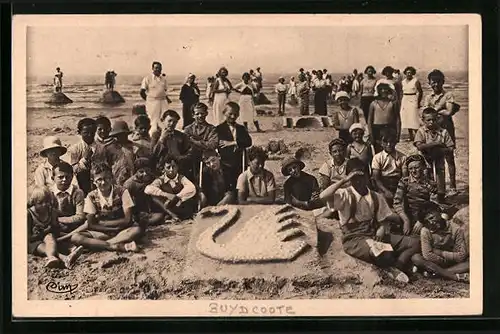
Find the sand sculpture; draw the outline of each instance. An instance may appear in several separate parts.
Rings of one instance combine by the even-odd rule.
[[[223,215],[222,219],[209,227],[199,235],[196,245],[199,252],[207,257],[227,263],[261,263],[289,261],[293,261],[310,247],[317,247],[317,233],[315,221],[289,205],[272,206],[266,210],[259,212],[245,222],[240,219],[240,210],[235,206],[208,207],[200,212],[201,217],[206,216]],[[239,230],[228,242],[218,242],[218,237],[234,227]]]
[[[283,117],[283,128],[316,128],[329,127],[333,126],[333,122],[329,116],[321,116],[311,115],[307,116],[308,115],[304,116]]]

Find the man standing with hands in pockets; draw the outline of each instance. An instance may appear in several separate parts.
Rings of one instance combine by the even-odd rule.
[[[168,104],[172,102],[167,95],[167,82],[165,74],[162,74],[162,64],[155,60],[152,64],[152,74],[145,77],[142,81],[140,93],[141,97],[146,101],[146,111],[151,121],[151,125],[150,134],[154,142],[156,142],[154,139],[158,137],[161,132],[159,126],[161,112],[168,110]]]

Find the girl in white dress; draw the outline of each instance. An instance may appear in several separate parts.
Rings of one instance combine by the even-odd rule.
[[[402,82],[402,89],[401,116],[402,128],[408,129],[409,133],[409,140],[413,141],[416,132],[420,126],[420,116],[419,111],[423,94],[420,82],[418,80],[415,76],[416,72],[415,68],[409,66],[404,70],[404,74],[406,77]]]
[[[240,119],[243,124],[248,132],[248,124],[252,122],[255,126],[258,132],[263,132],[260,128],[258,121],[254,119],[255,115],[255,109],[254,100],[257,90],[257,88],[253,82],[251,82],[251,77],[249,73],[245,72],[242,76],[243,81],[238,84],[233,89],[240,94],[239,104],[240,108]]]
[[[214,84],[213,90],[214,96],[212,122],[216,126],[223,122],[225,118],[223,114],[225,106],[229,101],[228,97],[230,93],[233,88],[230,81],[227,79],[228,71],[225,67],[221,67],[218,72],[218,76]]]

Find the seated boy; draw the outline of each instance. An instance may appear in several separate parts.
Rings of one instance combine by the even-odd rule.
[[[84,207],[84,211],[87,215],[87,222],[88,226],[87,230],[73,234],[71,238],[71,242],[93,251],[114,251],[118,252],[137,251],[137,246],[134,240],[140,236],[142,232],[141,228],[133,223],[132,218],[132,212],[134,204],[128,191],[120,186],[113,184],[113,175],[111,169],[108,165],[101,163],[93,164],[91,171],[92,177],[97,189],[90,192],[85,199]]]
[[[422,118],[424,125],[418,129],[415,135],[415,139],[414,144],[426,159],[430,165],[428,169],[428,175],[434,178],[434,174],[432,171],[432,166],[434,165],[436,174],[437,192],[438,192],[437,201],[444,204],[446,191],[445,178],[445,156],[454,150],[455,145],[447,130],[440,127],[438,123],[438,114],[435,109],[428,107],[423,110],[422,114]]]
[[[264,167],[267,156],[263,149],[256,146],[254,146],[248,149],[247,154],[249,165],[246,171],[245,171],[238,177],[237,184],[238,200],[239,204],[274,204],[276,197],[276,184],[273,174]]]
[[[58,137],[54,136],[48,136],[43,139],[43,148],[40,152],[41,157],[45,158],[45,160],[42,164],[37,167],[34,173],[34,177],[35,185],[42,187],[46,186],[50,188],[54,186],[53,173],[53,168],[62,161],[60,157],[64,155],[67,151],[66,147],[62,146],[61,141]]]
[[[411,257],[421,249],[418,239],[390,233],[390,223],[399,222],[399,218],[389,207],[384,197],[368,188],[368,180],[364,174],[365,167],[362,161],[358,159],[350,159],[347,163],[346,170],[347,176],[330,186],[320,194],[320,199],[327,202],[329,206],[339,212],[340,223],[343,236],[342,240],[344,251],[353,257],[389,270],[389,274],[397,280],[404,282],[410,281],[407,275]],[[350,186],[346,188],[341,187],[350,181]],[[385,250],[379,253],[381,245]]]
[[[325,205],[319,199],[320,188],[317,179],[313,176],[302,171],[305,165],[302,161],[292,157],[289,158],[282,161],[281,173],[285,176],[291,176],[284,182],[284,201],[291,205],[304,210],[314,210],[322,207]]]
[[[67,163],[63,161],[56,165],[53,169],[55,184],[51,190],[55,197],[57,202],[59,230],[62,236],[57,241],[68,240],[71,236],[70,232],[76,231],[75,233],[86,229],[86,216],[83,210],[85,197],[82,190],[71,184],[71,180],[73,179],[73,168]]]
[[[180,118],[179,114],[173,110],[168,110],[163,112],[160,119],[164,127],[156,144],[154,144],[152,159],[152,163],[155,169],[162,170],[166,162],[165,157],[167,156],[175,158],[178,168],[183,171],[183,174],[191,180],[195,180],[192,171],[191,144],[187,135],[175,129]]]
[[[134,175],[125,182],[124,188],[128,190],[134,203],[134,214],[135,220],[139,222],[144,231],[147,226],[153,225],[157,225],[163,222],[165,217],[163,213],[153,211],[154,206],[150,196],[146,195],[144,191],[147,186],[153,182],[154,178],[151,168],[150,160],[146,158],[137,158],[134,163],[135,171]]]
[[[139,115],[134,122],[135,128],[135,132],[131,134],[130,139],[134,144],[133,149],[135,158],[151,158],[152,152],[152,141],[149,132],[151,128],[151,121],[147,115]]]
[[[234,189],[232,189],[227,177],[228,173],[227,168],[221,164],[221,159],[219,155],[216,151],[205,151],[203,154],[204,169],[203,167],[200,194],[200,208],[203,208],[207,206],[216,206],[220,205],[233,204],[236,200]]]
[[[402,153],[395,149],[397,141],[397,134],[395,130],[387,128],[381,131],[381,145],[383,150],[374,156],[372,162],[372,167],[373,179],[378,190],[385,198],[388,204],[392,206],[394,195],[396,191],[399,180],[404,176],[407,176],[407,169],[405,164],[406,156]]]
[[[73,167],[73,169],[79,188],[83,191],[84,195],[88,194],[92,189],[92,184],[90,174],[91,161],[93,160],[93,155],[96,150],[95,136],[96,134],[96,121],[90,118],[83,118],[77,124],[78,133],[81,138],[79,142],[70,146],[68,150],[70,157],[70,163]]]
[[[420,234],[420,238],[422,253],[413,255],[412,260],[415,265],[434,275],[456,281],[465,282],[469,282],[469,256],[463,230],[457,224],[447,221],[443,218],[437,205],[430,205],[431,209],[427,211]]]
[[[95,143],[95,151],[92,156],[91,163],[105,163],[111,166],[113,162],[112,157],[108,152],[115,142],[115,138],[109,136],[111,129],[111,121],[107,117],[101,116],[95,119],[96,128]]]
[[[118,120],[113,123],[112,130],[109,135],[111,138],[115,138],[114,143],[110,145],[108,151],[112,159],[112,163],[111,166],[114,180],[117,185],[122,186],[128,178],[129,179],[134,173],[134,162],[135,158],[134,151],[134,145],[128,138],[129,134],[131,133],[127,124],[125,121]]]
[[[196,208],[196,186],[187,178],[179,173],[179,166],[177,160],[174,156],[167,156],[162,159],[165,163],[162,176],[156,179],[150,184],[146,186],[144,191],[146,195],[152,196],[153,201],[158,204],[174,223],[183,220],[192,218]]]

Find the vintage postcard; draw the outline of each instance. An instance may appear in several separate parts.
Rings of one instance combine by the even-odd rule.
[[[16,15],[13,19],[13,212],[12,229],[13,317],[324,316],[371,316],[474,315],[482,314],[482,281],[481,20],[479,15],[410,14],[406,15]]]

